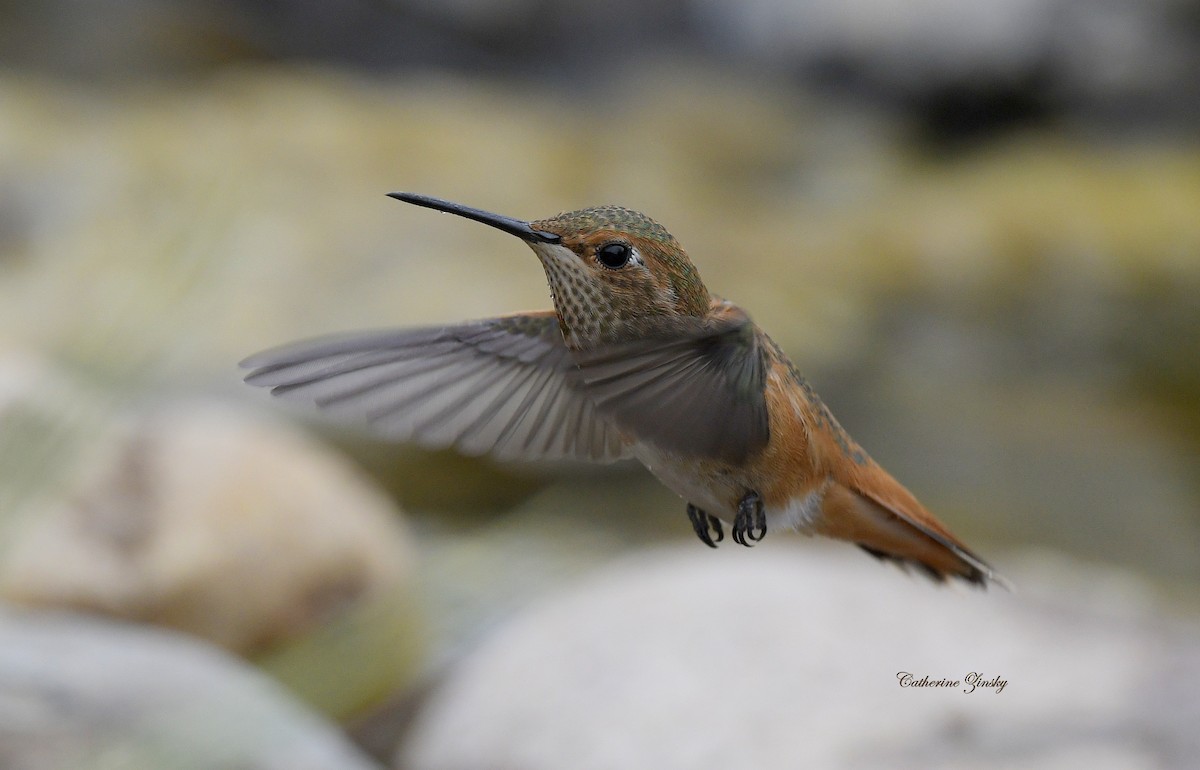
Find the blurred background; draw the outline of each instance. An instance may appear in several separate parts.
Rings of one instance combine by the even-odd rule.
[[[1023,0],[999,4],[939,0],[325,0],[87,0],[0,1],[0,766],[7,768],[395,768],[1190,767],[1200,749],[1200,629],[1200,4],[1192,0]],[[638,467],[516,466],[384,443],[243,386],[235,363],[259,349],[324,332],[452,321],[550,306],[542,270],[524,246],[485,227],[396,204],[384,192],[419,191],[525,219],[606,202],[647,211],[684,243],[710,289],[743,305],[789,353],[859,443],[1019,587],[1013,594],[941,590],[866,559],[855,549],[778,532],[752,551],[696,544],[680,502]],[[899,671],[936,679],[985,674],[989,688],[900,688]]]

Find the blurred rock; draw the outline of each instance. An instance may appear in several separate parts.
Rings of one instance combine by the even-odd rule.
[[[1130,125],[1160,129],[1165,119],[1187,130],[1200,116],[1200,69],[1194,8],[1177,0],[1156,0],[1135,3],[1122,0],[1025,0],[1001,3],[964,3],[953,0],[896,1],[892,0],[758,0],[747,1],[697,0],[698,16],[711,41],[748,58],[793,68],[832,91],[865,94],[871,101],[903,105],[927,130],[927,138],[948,143],[975,139],[1066,114],[1098,126]]]
[[[726,548],[714,553],[695,547],[643,552],[529,609],[493,635],[449,673],[417,718],[395,766],[414,769],[471,767],[562,768],[792,768],[803,765],[833,768],[1189,768],[1199,748],[1200,707],[1191,690],[1200,673],[1200,627],[1175,620],[1135,579],[1042,558],[1006,565],[1021,593],[957,591],[888,572],[849,549],[767,542],[752,551]],[[954,688],[901,687],[900,673],[961,681]],[[966,693],[971,671],[994,683]]]
[[[109,427],[107,405],[101,397],[44,356],[0,337],[0,556],[25,520],[33,499],[51,495],[75,471],[86,436],[101,432]]]
[[[394,506],[345,461],[290,429],[252,418],[226,407],[194,402],[172,406],[144,416],[108,440],[108,448],[66,495],[29,518],[27,528],[15,536],[0,565],[0,594],[8,600],[34,606],[84,609],[184,630],[234,651],[251,654],[296,642],[329,623],[365,625],[375,633],[354,635],[358,648],[345,642],[305,658],[330,675],[344,665],[366,673],[356,678],[359,691],[339,694],[321,705],[337,709],[377,697],[413,671],[421,628],[411,597],[415,550]]]
[[[345,740],[338,730],[289,698],[280,687],[246,665],[206,645],[176,633],[71,614],[34,612],[0,607],[0,765],[7,770],[62,770],[66,768],[121,768],[125,770],[308,770],[370,770],[376,766]]]
[[[469,73],[524,75],[538,86],[577,92],[619,80],[626,67],[641,70],[669,57],[703,62],[717,70],[737,66],[800,73],[803,80],[838,94],[862,95],[867,103],[898,105],[928,129],[929,138],[952,142],[992,135],[1033,122],[1048,123],[1065,116],[1103,127],[1126,124],[1153,129],[1166,119],[1187,130],[1200,116],[1200,59],[1195,6],[1185,0],[1023,0],[1000,3],[963,3],[952,0],[749,0],[666,0],[652,4],[615,0],[599,5],[581,0],[394,0],[329,0],[325,2],[221,0],[200,6],[180,0],[44,0],[38,3],[0,3],[0,64],[92,80],[203,73],[247,63],[315,61],[373,71],[431,68]],[[621,57],[596,56],[594,46],[619,46]]]

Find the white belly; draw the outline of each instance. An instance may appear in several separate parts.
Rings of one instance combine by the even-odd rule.
[[[679,459],[645,444],[636,444],[634,448],[634,455],[666,486],[688,502],[721,519],[732,521],[736,503],[727,502],[737,499],[738,493],[727,477],[713,478],[697,472],[696,462]]]
[[[684,461],[647,445],[635,445],[634,454],[662,483],[689,503],[727,522],[733,522],[737,503],[745,492],[746,483],[732,474],[718,475],[699,474],[695,461]],[[819,512],[825,489],[823,485],[802,496],[793,497],[783,506],[765,506],[768,531],[798,530],[803,531],[810,529]]]

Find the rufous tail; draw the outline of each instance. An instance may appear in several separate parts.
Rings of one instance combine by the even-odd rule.
[[[814,523],[814,531],[819,534],[852,542],[877,559],[895,563],[904,568],[913,568],[939,583],[953,577],[983,587],[995,583],[1011,590],[1011,585],[990,566],[966,547],[900,486],[888,502],[869,492],[856,490],[835,482],[831,484],[823,499],[820,516]]]

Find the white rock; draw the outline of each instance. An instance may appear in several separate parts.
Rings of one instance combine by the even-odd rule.
[[[172,632],[63,613],[32,612],[0,607],[0,766],[8,770],[60,770],[64,768],[120,768],[124,770],[210,770],[214,768],[238,768],[242,770],[370,770],[375,766],[330,725],[290,699],[281,687],[248,666],[203,643]]]
[[[849,550],[766,543],[750,552],[727,547],[713,553],[694,547],[641,553],[527,611],[491,637],[452,672],[421,713],[396,765],[419,770],[471,767],[656,769],[665,768],[982,768],[1167,767],[1196,753],[1200,700],[1190,696],[1185,680],[1200,671],[1200,633],[1191,626],[1176,637],[1164,631],[1142,589],[1120,577],[1087,575],[1068,588],[1059,572],[1016,572],[1024,593],[955,591],[889,573]],[[953,687],[901,687],[901,674],[960,681]],[[1006,683],[970,689],[965,679],[972,671]]]

